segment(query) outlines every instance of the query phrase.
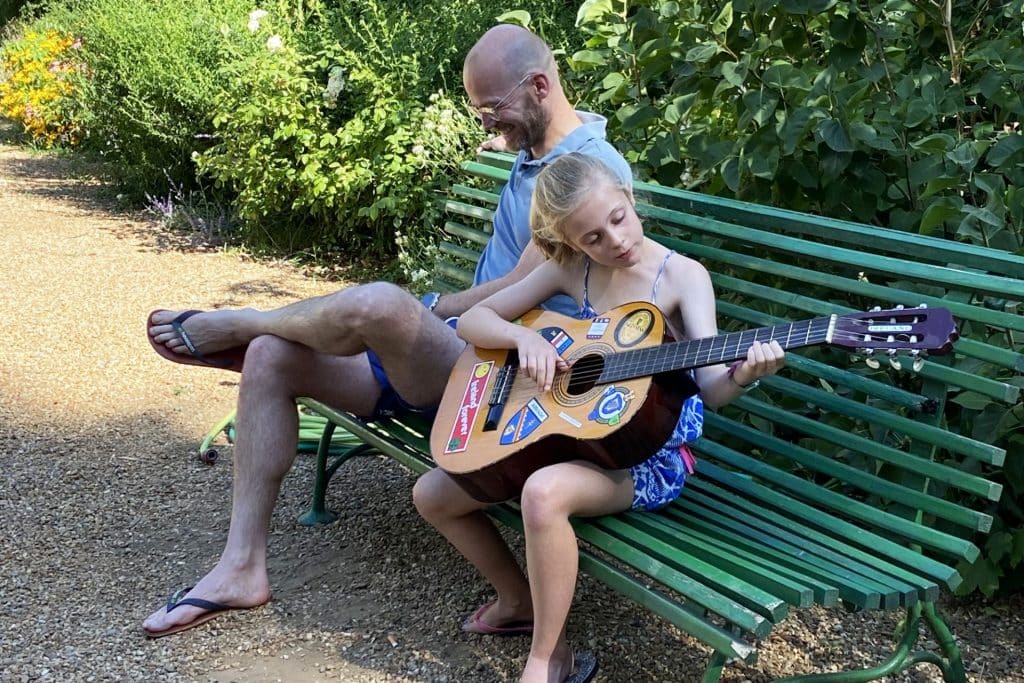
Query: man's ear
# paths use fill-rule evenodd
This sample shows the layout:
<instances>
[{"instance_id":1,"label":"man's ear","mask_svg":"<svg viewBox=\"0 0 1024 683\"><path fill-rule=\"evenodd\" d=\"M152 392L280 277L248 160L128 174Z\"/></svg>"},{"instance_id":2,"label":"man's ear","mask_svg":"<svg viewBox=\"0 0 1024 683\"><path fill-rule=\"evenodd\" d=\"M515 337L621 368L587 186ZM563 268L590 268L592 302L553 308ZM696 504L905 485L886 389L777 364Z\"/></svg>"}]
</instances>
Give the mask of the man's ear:
<instances>
[{"instance_id":1,"label":"man's ear","mask_svg":"<svg viewBox=\"0 0 1024 683\"><path fill-rule=\"evenodd\" d=\"M531 80L530 84L537 96L538 100L542 101L550 95L551 89L551 84L548 75L542 72L534 75Z\"/></svg>"}]
</instances>

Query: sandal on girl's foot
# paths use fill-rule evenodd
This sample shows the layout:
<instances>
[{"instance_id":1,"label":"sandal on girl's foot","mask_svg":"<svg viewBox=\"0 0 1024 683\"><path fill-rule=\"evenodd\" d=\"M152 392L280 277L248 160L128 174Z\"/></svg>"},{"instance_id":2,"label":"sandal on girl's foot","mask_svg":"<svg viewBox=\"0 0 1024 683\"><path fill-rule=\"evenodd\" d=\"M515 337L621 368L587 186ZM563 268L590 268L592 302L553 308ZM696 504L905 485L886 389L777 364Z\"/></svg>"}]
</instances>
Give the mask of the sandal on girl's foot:
<instances>
[{"instance_id":1,"label":"sandal on girl's foot","mask_svg":"<svg viewBox=\"0 0 1024 683\"><path fill-rule=\"evenodd\" d=\"M534 628L533 621L515 621L500 625L492 625L483 621L482 617L497 601L492 601L481 606L463 623L461 628L464 632L484 635L513 636L532 635Z\"/></svg>"}]
</instances>

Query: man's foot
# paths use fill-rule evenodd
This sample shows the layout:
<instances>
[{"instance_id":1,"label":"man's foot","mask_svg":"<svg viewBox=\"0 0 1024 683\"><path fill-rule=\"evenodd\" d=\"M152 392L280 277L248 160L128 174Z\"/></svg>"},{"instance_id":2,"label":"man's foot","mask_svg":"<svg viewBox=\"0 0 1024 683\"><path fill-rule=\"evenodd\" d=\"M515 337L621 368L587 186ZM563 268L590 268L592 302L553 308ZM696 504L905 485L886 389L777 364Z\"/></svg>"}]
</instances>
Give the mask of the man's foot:
<instances>
[{"instance_id":1,"label":"man's foot","mask_svg":"<svg viewBox=\"0 0 1024 683\"><path fill-rule=\"evenodd\" d=\"M151 312L147 320L147 336L155 351L164 358L179 363L209 366L241 371L247 344L256 335L248 330L256 311L247 309L202 312L198 311L171 311L162 309Z\"/></svg>"},{"instance_id":2,"label":"man's foot","mask_svg":"<svg viewBox=\"0 0 1024 683\"><path fill-rule=\"evenodd\" d=\"M486 635L532 635L534 626L532 612L525 612L506 608L501 605L499 601L492 601L481 606L464 622L461 628L465 632Z\"/></svg>"},{"instance_id":3,"label":"man's foot","mask_svg":"<svg viewBox=\"0 0 1024 683\"><path fill-rule=\"evenodd\" d=\"M221 576L217 567L194 587L178 592L171 596L166 605L146 618L142 625L146 637L157 638L191 629L231 610L250 609L267 603L271 599L269 586L265 578L261 581L238 576Z\"/></svg>"},{"instance_id":4,"label":"man's foot","mask_svg":"<svg viewBox=\"0 0 1024 683\"><path fill-rule=\"evenodd\" d=\"M183 354L193 354L197 352L206 355L246 344L254 338L255 334L247 332L247 326L257 312L253 309L226 309L210 311L181 311L157 310L149 315L149 334L156 343L165 345L169 350Z\"/></svg>"}]
</instances>

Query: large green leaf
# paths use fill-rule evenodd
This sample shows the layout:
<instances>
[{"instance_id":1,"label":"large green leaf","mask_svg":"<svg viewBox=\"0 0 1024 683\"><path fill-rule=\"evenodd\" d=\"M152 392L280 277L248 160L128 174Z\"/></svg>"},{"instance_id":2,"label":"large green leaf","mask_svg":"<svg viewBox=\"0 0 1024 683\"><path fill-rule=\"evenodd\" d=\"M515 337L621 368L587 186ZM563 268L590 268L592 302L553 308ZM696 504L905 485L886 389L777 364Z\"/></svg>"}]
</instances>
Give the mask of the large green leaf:
<instances>
[{"instance_id":1,"label":"large green leaf","mask_svg":"<svg viewBox=\"0 0 1024 683\"><path fill-rule=\"evenodd\" d=\"M1002 167L1005 163L1024 149L1024 135L1019 132L1013 132L1002 137L989 151L986 160L989 165L995 168Z\"/></svg>"},{"instance_id":2,"label":"large green leaf","mask_svg":"<svg viewBox=\"0 0 1024 683\"><path fill-rule=\"evenodd\" d=\"M850 152L854 150L852 143L848 134L840 121L833 118L829 118L819 124L817 131L821 136L823 141L833 150L837 152Z\"/></svg>"}]
</instances>

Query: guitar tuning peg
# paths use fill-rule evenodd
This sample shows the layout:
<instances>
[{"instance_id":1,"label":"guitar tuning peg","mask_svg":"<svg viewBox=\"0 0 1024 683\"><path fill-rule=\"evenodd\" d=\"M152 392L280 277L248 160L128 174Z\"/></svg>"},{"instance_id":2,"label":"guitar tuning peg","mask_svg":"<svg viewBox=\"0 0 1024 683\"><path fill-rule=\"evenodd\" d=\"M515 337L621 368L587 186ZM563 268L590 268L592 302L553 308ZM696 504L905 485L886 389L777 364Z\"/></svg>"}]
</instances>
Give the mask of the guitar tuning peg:
<instances>
[{"instance_id":1,"label":"guitar tuning peg","mask_svg":"<svg viewBox=\"0 0 1024 683\"><path fill-rule=\"evenodd\" d=\"M876 311L882 311L881 306L876 306L872 308L869 310L873 312Z\"/></svg>"},{"instance_id":2,"label":"guitar tuning peg","mask_svg":"<svg viewBox=\"0 0 1024 683\"><path fill-rule=\"evenodd\" d=\"M895 307L896 310L902 310L904 309L904 305L902 304L897 304Z\"/></svg>"},{"instance_id":3,"label":"guitar tuning peg","mask_svg":"<svg viewBox=\"0 0 1024 683\"><path fill-rule=\"evenodd\" d=\"M863 360L867 366L872 369L879 369L880 365L879 361L871 357L868 357Z\"/></svg>"},{"instance_id":4,"label":"guitar tuning peg","mask_svg":"<svg viewBox=\"0 0 1024 683\"><path fill-rule=\"evenodd\" d=\"M900 361L897 357L893 356L889 358L889 364L893 369L898 371L902 369L902 365Z\"/></svg>"},{"instance_id":5,"label":"guitar tuning peg","mask_svg":"<svg viewBox=\"0 0 1024 683\"><path fill-rule=\"evenodd\" d=\"M917 308L922 309L924 309L928 307L926 303L922 303L918 305Z\"/></svg>"},{"instance_id":6,"label":"guitar tuning peg","mask_svg":"<svg viewBox=\"0 0 1024 683\"><path fill-rule=\"evenodd\" d=\"M915 373L920 372L923 367L924 363L924 358L919 355L913 360L912 368Z\"/></svg>"}]
</instances>

